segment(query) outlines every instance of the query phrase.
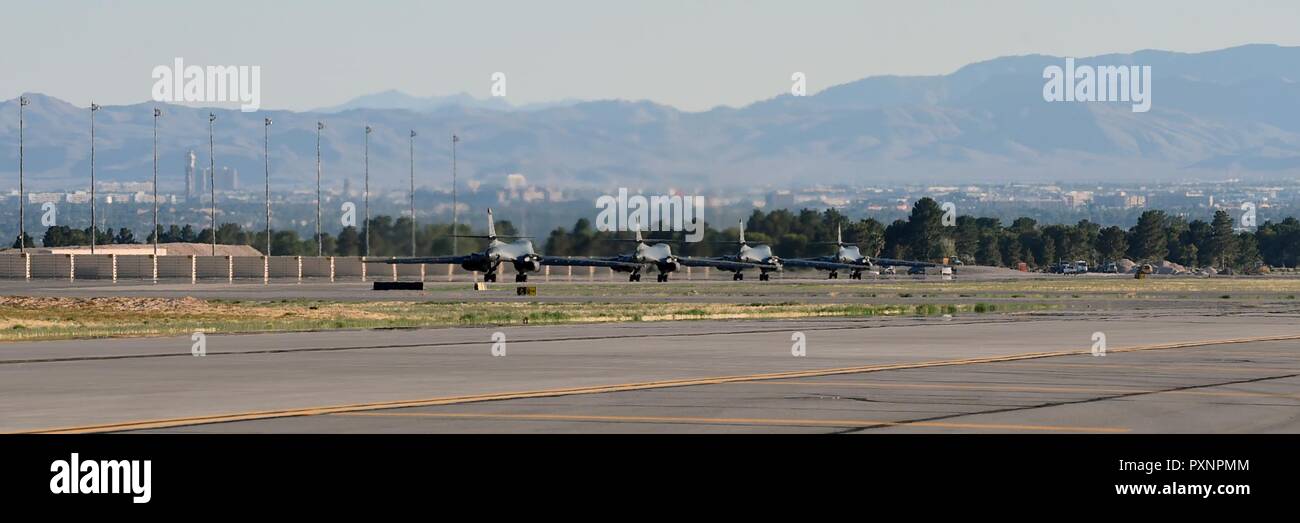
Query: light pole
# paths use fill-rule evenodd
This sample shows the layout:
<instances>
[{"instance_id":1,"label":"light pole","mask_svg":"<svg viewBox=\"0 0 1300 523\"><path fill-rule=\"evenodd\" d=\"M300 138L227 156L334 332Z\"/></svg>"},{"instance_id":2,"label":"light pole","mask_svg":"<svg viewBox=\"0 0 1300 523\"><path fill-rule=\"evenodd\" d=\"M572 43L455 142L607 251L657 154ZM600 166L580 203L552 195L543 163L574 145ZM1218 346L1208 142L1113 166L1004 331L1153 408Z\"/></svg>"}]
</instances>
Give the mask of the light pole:
<instances>
[{"instance_id":1,"label":"light pole","mask_svg":"<svg viewBox=\"0 0 1300 523\"><path fill-rule=\"evenodd\" d=\"M158 156L157 151L158 137L158 118L163 114L160 108L154 108L153 113L153 121L154 125L153 132L153 218L154 229L153 254L156 258L158 254L159 233L158 212Z\"/></svg>"},{"instance_id":2,"label":"light pole","mask_svg":"<svg viewBox=\"0 0 1300 523\"><path fill-rule=\"evenodd\" d=\"M95 114L100 108L100 106L92 102L90 106L90 143L91 147L90 164L90 212L91 216L90 225L90 253L94 255L97 232L95 209L95 149L94 136L95 132L94 119Z\"/></svg>"},{"instance_id":3,"label":"light pole","mask_svg":"<svg viewBox=\"0 0 1300 523\"><path fill-rule=\"evenodd\" d=\"M217 236L216 238L217 229L215 221L216 206L215 203L215 165L213 141L213 123L216 118L215 114L209 112L209 134L210 156L210 162L209 177L211 201L210 214L212 249L212 255L216 257Z\"/></svg>"},{"instance_id":4,"label":"light pole","mask_svg":"<svg viewBox=\"0 0 1300 523\"><path fill-rule=\"evenodd\" d=\"M453 168L452 172L453 178L453 228L452 232L453 238L453 250L452 255L458 255L458 207L457 192L456 169L456 145L459 141L459 137L453 133L452 138L452 152Z\"/></svg>"},{"instance_id":5,"label":"light pole","mask_svg":"<svg viewBox=\"0 0 1300 523\"><path fill-rule=\"evenodd\" d=\"M20 252L25 253L25 200L24 177L24 113L23 107L29 105L30 101L26 96L20 96L19 103L20 125L20 174L19 217L20 227L19 236Z\"/></svg>"},{"instance_id":6,"label":"light pole","mask_svg":"<svg viewBox=\"0 0 1300 523\"><path fill-rule=\"evenodd\" d=\"M415 216L414 193L415 189L414 178L414 160L413 145L414 139L418 134L413 130L410 131L410 200L411 222L411 256L416 257L416 229Z\"/></svg>"},{"instance_id":7,"label":"light pole","mask_svg":"<svg viewBox=\"0 0 1300 523\"><path fill-rule=\"evenodd\" d=\"M321 133L325 126L322 122L317 122L316 156L316 236L318 240L318 256L323 256L323 240L321 228Z\"/></svg>"},{"instance_id":8,"label":"light pole","mask_svg":"<svg viewBox=\"0 0 1300 523\"><path fill-rule=\"evenodd\" d=\"M365 128L365 137L364 160L365 167L364 174L364 233L365 237L364 256L369 258L370 252L370 246L369 227L370 223L369 198L369 180L368 157L368 150L369 136L372 132L372 128L368 124Z\"/></svg>"},{"instance_id":9,"label":"light pole","mask_svg":"<svg viewBox=\"0 0 1300 523\"><path fill-rule=\"evenodd\" d=\"M269 188L269 128L272 124L271 118L264 118L264 149L265 171L265 196L266 218L266 256L272 256L271 248L272 244L271 237L271 208Z\"/></svg>"}]
</instances>

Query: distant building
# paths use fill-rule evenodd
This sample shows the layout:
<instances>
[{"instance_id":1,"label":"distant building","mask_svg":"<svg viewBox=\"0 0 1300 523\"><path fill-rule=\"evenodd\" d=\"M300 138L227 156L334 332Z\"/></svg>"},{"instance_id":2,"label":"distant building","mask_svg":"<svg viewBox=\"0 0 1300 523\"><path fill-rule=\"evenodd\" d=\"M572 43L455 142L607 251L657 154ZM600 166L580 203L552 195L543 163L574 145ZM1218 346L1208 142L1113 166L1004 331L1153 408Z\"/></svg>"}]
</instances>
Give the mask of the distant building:
<instances>
[{"instance_id":1,"label":"distant building","mask_svg":"<svg viewBox=\"0 0 1300 523\"><path fill-rule=\"evenodd\" d=\"M214 179L210 169L204 169L202 172L202 183L204 187L216 186L214 187L219 190L237 191L239 187L238 170L227 167L220 167Z\"/></svg>"},{"instance_id":2,"label":"distant building","mask_svg":"<svg viewBox=\"0 0 1300 523\"><path fill-rule=\"evenodd\" d=\"M195 177L195 172L197 157L193 150L189 150L186 154L185 167L185 199L187 202L192 201L195 196L202 193L203 191Z\"/></svg>"}]
</instances>

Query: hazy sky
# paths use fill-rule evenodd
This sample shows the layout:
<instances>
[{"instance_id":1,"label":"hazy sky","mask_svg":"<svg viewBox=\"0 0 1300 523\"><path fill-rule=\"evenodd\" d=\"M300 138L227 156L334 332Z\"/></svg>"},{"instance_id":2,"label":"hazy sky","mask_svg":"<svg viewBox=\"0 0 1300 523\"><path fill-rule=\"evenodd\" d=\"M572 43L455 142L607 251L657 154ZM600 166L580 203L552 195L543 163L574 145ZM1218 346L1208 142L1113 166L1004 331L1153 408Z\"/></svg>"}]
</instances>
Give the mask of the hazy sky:
<instances>
[{"instance_id":1,"label":"hazy sky","mask_svg":"<svg viewBox=\"0 0 1300 523\"><path fill-rule=\"evenodd\" d=\"M149 100L152 68L182 56L191 65L261 65L263 108L300 110L340 103L359 95L395 88L421 97L466 92L478 97L488 97L493 71L507 73L508 100L516 104L562 99L647 99L689 110L703 110L718 105L738 106L788 91L793 71L807 74L809 93L874 74L944 74L968 63L1006 55L1037 53L1080 56L1154 48L1179 51L1202 51L1250 43L1300 44L1300 2L1290 1L1000 1L677 1L667 0L433 1L399 0L307 1L184 0L117 2L54 0L4 0L4 30L0 32L0 99L10 99L25 91L43 92L84 106L91 98L108 105Z\"/></svg>"}]
</instances>

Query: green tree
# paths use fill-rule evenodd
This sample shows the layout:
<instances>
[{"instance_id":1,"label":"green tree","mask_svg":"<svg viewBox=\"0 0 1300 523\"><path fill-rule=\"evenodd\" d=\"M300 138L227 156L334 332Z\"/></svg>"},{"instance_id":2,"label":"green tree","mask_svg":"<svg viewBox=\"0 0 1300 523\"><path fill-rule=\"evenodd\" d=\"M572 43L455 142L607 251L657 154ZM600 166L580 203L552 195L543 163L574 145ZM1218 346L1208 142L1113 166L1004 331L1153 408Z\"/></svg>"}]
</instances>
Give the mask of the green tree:
<instances>
[{"instance_id":1,"label":"green tree","mask_svg":"<svg viewBox=\"0 0 1300 523\"><path fill-rule=\"evenodd\" d=\"M1130 246L1129 251L1133 260L1144 262L1157 262L1165 259L1168 254L1167 238L1165 229L1167 218L1163 211L1155 210L1149 210L1142 213L1137 223L1130 232Z\"/></svg>"},{"instance_id":2,"label":"green tree","mask_svg":"<svg viewBox=\"0 0 1300 523\"><path fill-rule=\"evenodd\" d=\"M1233 221L1230 215L1225 211L1221 209L1216 211L1210 227L1210 237L1209 241L1210 253L1210 258L1217 267L1222 268L1228 267L1236 263L1238 259L1238 239L1233 229Z\"/></svg>"},{"instance_id":3,"label":"green tree","mask_svg":"<svg viewBox=\"0 0 1300 523\"><path fill-rule=\"evenodd\" d=\"M1111 226L1101 230L1097 244L1097 249L1103 261L1117 261L1125 256L1128 249L1128 244L1125 231L1117 226Z\"/></svg>"}]
</instances>

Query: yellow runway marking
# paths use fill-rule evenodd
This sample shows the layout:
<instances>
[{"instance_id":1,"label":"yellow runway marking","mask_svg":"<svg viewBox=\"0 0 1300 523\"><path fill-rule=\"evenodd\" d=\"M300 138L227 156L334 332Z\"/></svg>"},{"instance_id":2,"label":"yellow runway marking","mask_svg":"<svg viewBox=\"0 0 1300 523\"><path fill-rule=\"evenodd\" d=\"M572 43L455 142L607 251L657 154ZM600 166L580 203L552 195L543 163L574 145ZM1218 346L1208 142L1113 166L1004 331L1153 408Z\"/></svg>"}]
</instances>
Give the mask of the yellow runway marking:
<instances>
[{"instance_id":1,"label":"yellow runway marking","mask_svg":"<svg viewBox=\"0 0 1300 523\"><path fill-rule=\"evenodd\" d=\"M1015 367L1065 367L1088 368L1109 368L1140 369L1146 371L1166 370L1185 371L1213 371L1236 372L1261 372L1265 373L1274 372L1300 372L1300 368L1257 366L1227 366L1209 363L1205 364L1158 365L1138 365L1120 364L1100 361L1095 363L1041 362L1014 362Z\"/></svg>"},{"instance_id":2,"label":"yellow runway marking","mask_svg":"<svg viewBox=\"0 0 1300 523\"><path fill-rule=\"evenodd\" d=\"M883 383L828 381L764 381L763 384L808 386L813 385L820 385L836 387L850 387L896 389L941 390L966 390L1000 392L1080 393L1125 394L1151 394L1155 393L1226 397L1262 397L1300 399L1295 395L1252 392L1222 392L1187 390L1177 390L1165 391L1157 389L1074 387L955 384L941 383Z\"/></svg>"},{"instance_id":3,"label":"yellow runway marking","mask_svg":"<svg viewBox=\"0 0 1300 523\"><path fill-rule=\"evenodd\" d=\"M532 414L454 413L418 413L357 412L333 414L339 416L440 418L445 419L482 419L505 420L590 422L615 422L681 424L769 425L776 426L847 427L904 426L968 429L1116 433L1129 432L1126 428L1006 424L961 423L947 422L923 422L863 420L809 419L730 418L659 416Z\"/></svg>"},{"instance_id":4,"label":"yellow runway marking","mask_svg":"<svg viewBox=\"0 0 1300 523\"><path fill-rule=\"evenodd\" d=\"M1016 361L1051 357L1090 354L1090 349L1037 352L998 356L862 366L701 378L694 378L593 386L441 397L419 399L286 409L121 422L23 431L18 432L64 434L143 430L204 424L402 408L470 403L474 402L590 394L751 381L788 379L884 371ZM1284 335L1259 337L1193 341L1123 347L1108 349L1108 353L1163 350L1214 345L1300 340L1300 335Z\"/></svg>"}]
</instances>

